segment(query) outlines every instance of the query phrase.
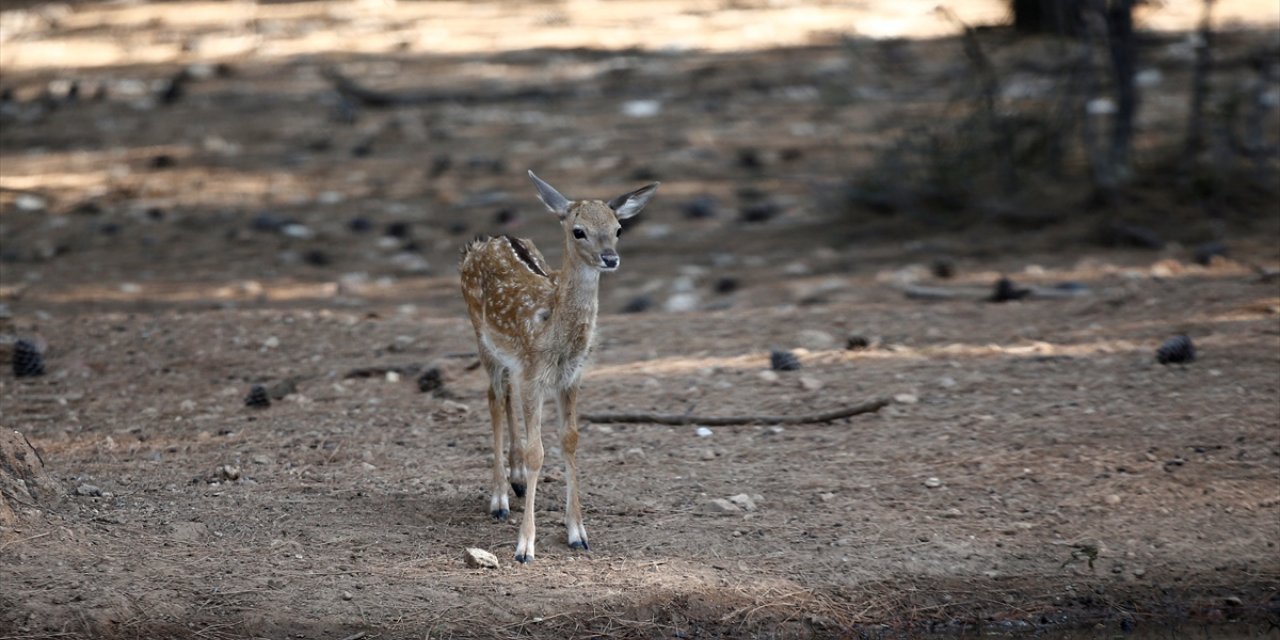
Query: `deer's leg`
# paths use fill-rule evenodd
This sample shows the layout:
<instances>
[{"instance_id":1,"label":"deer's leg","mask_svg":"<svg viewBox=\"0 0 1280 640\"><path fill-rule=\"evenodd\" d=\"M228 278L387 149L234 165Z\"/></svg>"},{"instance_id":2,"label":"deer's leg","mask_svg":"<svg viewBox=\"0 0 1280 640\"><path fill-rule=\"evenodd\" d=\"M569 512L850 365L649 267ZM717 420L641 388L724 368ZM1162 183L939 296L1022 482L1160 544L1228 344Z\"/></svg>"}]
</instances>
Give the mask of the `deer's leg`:
<instances>
[{"instance_id":1,"label":"deer's leg","mask_svg":"<svg viewBox=\"0 0 1280 640\"><path fill-rule=\"evenodd\" d=\"M519 424L516 411L513 411L513 394L518 394L518 390L513 390L513 385L508 385L504 400L506 417L510 443L508 454L508 465L511 488L517 498L524 497L526 488L526 472L523 452L526 434L520 432L517 425Z\"/></svg>"},{"instance_id":2,"label":"deer's leg","mask_svg":"<svg viewBox=\"0 0 1280 640\"><path fill-rule=\"evenodd\" d=\"M524 497L524 509L515 558L518 562L525 563L533 561L535 553L535 503L537 483L540 476L544 453L541 435L541 412L543 401L543 390L529 378L522 383L521 396L526 434L524 450L524 459L527 475L527 487Z\"/></svg>"},{"instance_id":3,"label":"deer's leg","mask_svg":"<svg viewBox=\"0 0 1280 640\"><path fill-rule=\"evenodd\" d=\"M569 547L578 550L590 550L581 512L576 457L576 450L579 436L578 432L576 403L578 391L577 387L561 390L557 399L561 423L561 444L566 466L565 476L566 492L565 522Z\"/></svg>"},{"instance_id":4,"label":"deer's leg","mask_svg":"<svg viewBox=\"0 0 1280 640\"><path fill-rule=\"evenodd\" d=\"M503 462L503 418L510 420L509 404L504 408L504 401L510 391L503 379L505 373L502 369L494 367L489 369L491 383L488 390L488 402L492 425L494 458L493 465L492 490L489 511L496 520L506 520L509 515L509 504L506 483L506 473ZM512 442L513 447L518 446Z\"/></svg>"}]
</instances>

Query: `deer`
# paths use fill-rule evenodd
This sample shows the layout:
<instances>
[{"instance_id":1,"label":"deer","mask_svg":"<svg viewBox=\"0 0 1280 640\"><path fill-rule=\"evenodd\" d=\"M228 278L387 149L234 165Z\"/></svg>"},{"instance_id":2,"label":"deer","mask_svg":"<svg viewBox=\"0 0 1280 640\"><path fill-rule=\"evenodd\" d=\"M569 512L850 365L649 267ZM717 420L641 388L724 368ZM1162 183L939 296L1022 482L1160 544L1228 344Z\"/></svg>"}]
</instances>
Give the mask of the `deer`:
<instances>
[{"instance_id":1,"label":"deer","mask_svg":"<svg viewBox=\"0 0 1280 640\"><path fill-rule=\"evenodd\" d=\"M464 247L459 267L462 292L477 340L479 359L490 380L487 391L494 455L489 513L495 520L505 521L511 516L507 485L524 504L514 560L524 565L535 558L535 498L544 458L541 425L545 396L554 393L560 425L560 440L565 466L565 523L569 548L578 552L590 549L581 511L576 453L579 437L577 404L582 380L595 339L600 275L618 270L621 258L616 249L623 221L639 214L653 196L660 183L655 182L607 201L569 199L529 170L528 174L543 205L558 218L563 234L563 262L560 270L552 270L532 241L506 235L476 239ZM504 470L504 422L509 441Z\"/></svg>"}]
</instances>

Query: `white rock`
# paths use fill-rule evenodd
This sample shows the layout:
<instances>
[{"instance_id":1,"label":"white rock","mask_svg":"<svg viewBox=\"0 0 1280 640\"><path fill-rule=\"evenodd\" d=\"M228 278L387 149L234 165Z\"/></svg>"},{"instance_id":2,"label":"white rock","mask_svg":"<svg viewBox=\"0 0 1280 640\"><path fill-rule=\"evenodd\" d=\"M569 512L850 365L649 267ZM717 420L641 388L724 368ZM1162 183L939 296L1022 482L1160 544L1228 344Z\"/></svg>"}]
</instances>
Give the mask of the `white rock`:
<instances>
[{"instance_id":1,"label":"white rock","mask_svg":"<svg viewBox=\"0 0 1280 640\"><path fill-rule=\"evenodd\" d=\"M702 504L700 510L701 513L713 515L729 515L741 513L741 509L736 505L728 500L724 499L712 499Z\"/></svg>"},{"instance_id":2,"label":"white rock","mask_svg":"<svg viewBox=\"0 0 1280 640\"><path fill-rule=\"evenodd\" d=\"M753 497L746 494L737 494L729 498L729 501L738 507L745 511L754 511L757 507L756 502Z\"/></svg>"},{"instance_id":3,"label":"white rock","mask_svg":"<svg viewBox=\"0 0 1280 640\"><path fill-rule=\"evenodd\" d=\"M278 348L280 345L280 341L278 337L274 336L269 336L263 343L263 348L270 349Z\"/></svg>"},{"instance_id":4,"label":"white rock","mask_svg":"<svg viewBox=\"0 0 1280 640\"><path fill-rule=\"evenodd\" d=\"M936 477L929 477L924 481L924 485L929 488L938 488L943 485L942 481Z\"/></svg>"},{"instance_id":5,"label":"white rock","mask_svg":"<svg viewBox=\"0 0 1280 640\"><path fill-rule=\"evenodd\" d=\"M957 381L953 378L949 376L945 376L939 380L939 385L944 388L951 388L957 386Z\"/></svg>"},{"instance_id":6,"label":"white rock","mask_svg":"<svg viewBox=\"0 0 1280 640\"><path fill-rule=\"evenodd\" d=\"M31 194L21 194L15 199L14 204L19 210L26 211L39 211L44 210L47 205L46 200L39 196Z\"/></svg>"},{"instance_id":7,"label":"white rock","mask_svg":"<svg viewBox=\"0 0 1280 640\"><path fill-rule=\"evenodd\" d=\"M905 393L897 394L893 397L894 401L900 404L914 404L919 402L919 398L915 394Z\"/></svg>"},{"instance_id":8,"label":"white rock","mask_svg":"<svg viewBox=\"0 0 1280 640\"><path fill-rule=\"evenodd\" d=\"M298 223L286 224L281 229L281 233L289 237L301 239L307 239L312 237L316 234L308 227Z\"/></svg>"},{"instance_id":9,"label":"white rock","mask_svg":"<svg viewBox=\"0 0 1280 640\"><path fill-rule=\"evenodd\" d=\"M668 298L664 304L665 311L673 313L688 312L696 310L700 302L698 294L694 292L681 292L673 295Z\"/></svg>"},{"instance_id":10,"label":"white rock","mask_svg":"<svg viewBox=\"0 0 1280 640\"><path fill-rule=\"evenodd\" d=\"M798 333L796 337L796 345L813 350L827 350L836 347L836 338L831 334L824 331L813 329L806 329Z\"/></svg>"},{"instance_id":11,"label":"white rock","mask_svg":"<svg viewBox=\"0 0 1280 640\"><path fill-rule=\"evenodd\" d=\"M621 111L625 116L636 118L649 118L657 116L662 112L663 106L661 102L657 100L633 100L623 103Z\"/></svg>"},{"instance_id":12,"label":"white rock","mask_svg":"<svg viewBox=\"0 0 1280 640\"><path fill-rule=\"evenodd\" d=\"M399 373L395 371L387 371L385 375L386 381L392 383L398 383L401 377Z\"/></svg>"},{"instance_id":13,"label":"white rock","mask_svg":"<svg viewBox=\"0 0 1280 640\"><path fill-rule=\"evenodd\" d=\"M464 559L468 567L481 568L497 569L501 566L497 557L493 554L485 550L477 548L466 548L464 555Z\"/></svg>"},{"instance_id":14,"label":"white rock","mask_svg":"<svg viewBox=\"0 0 1280 640\"><path fill-rule=\"evenodd\" d=\"M700 426L695 430L695 434L699 437L705 438L713 435L713 431L711 429L704 426Z\"/></svg>"},{"instance_id":15,"label":"white rock","mask_svg":"<svg viewBox=\"0 0 1280 640\"><path fill-rule=\"evenodd\" d=\"M822 381L816 378L809 376L801 376L799 381L802 388L808 391L814 391L819 390L825 385Z\"/></svg>"},{"instance_id":16,"label":"white rock","mask_svg":"<svg viewBox=\"0 0 1280 640\"><path fill-rule=\"evenodd\" d=\"M762 370L758 375L762 381L774 383L779 381L780 377L775 371L771 370Z\"/></svg>"}]
</instances>

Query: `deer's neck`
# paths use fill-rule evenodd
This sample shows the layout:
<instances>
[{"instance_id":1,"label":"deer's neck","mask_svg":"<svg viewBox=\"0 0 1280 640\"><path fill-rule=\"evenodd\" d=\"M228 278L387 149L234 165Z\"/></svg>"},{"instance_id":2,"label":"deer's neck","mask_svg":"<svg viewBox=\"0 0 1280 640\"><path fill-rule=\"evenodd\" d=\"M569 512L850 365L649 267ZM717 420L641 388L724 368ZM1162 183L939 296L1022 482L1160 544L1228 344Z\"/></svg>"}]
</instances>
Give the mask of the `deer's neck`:
<instances>
[{"instance_id":1,"label":"deer's neck","mask_svg":"<svg viewBox=\"0 0 1280 640\"><path fill-rule=\"evenodd\" d=\"M585 333L583 337L589 342L597 316L600 273L597 269L574 262L566 250L566 257L555 292L555 299L550 320L555 332L562 338L566 338Z\"/></svg>"}]
</instances>

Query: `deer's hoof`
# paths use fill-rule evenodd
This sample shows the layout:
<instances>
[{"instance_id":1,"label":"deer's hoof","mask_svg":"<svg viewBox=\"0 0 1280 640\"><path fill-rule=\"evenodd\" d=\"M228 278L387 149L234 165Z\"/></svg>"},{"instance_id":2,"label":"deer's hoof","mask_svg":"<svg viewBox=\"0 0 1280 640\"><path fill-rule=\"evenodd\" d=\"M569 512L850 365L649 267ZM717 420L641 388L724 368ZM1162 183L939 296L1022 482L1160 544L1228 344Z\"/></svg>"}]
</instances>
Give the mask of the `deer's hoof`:
<instances>
[{"instance_id":1,"label":"deer's hoof","mask_svg":"<svg viewBox=\"0 0 1280 640\"><path fill-rule=\"evenodd\" d=\"M514 559L518 562L522 564L527 564L533 561L533 556L530 554L516 554Z\"/></svg>"},{"instance_id":2,"label":"deer's hoof","mask_svg":"<svg viewBox=\"0 0 1280 640\"><path fill-rule=\"evenodd\" d=\"M589 551L590 549L588 544L586 540L574 540L569 545L570 549L580 551Z\"/></svg>"},{"instance_id":3,"label":"deer's hoof","mask_svg":"<svg viewBox=\"0 0 1280 640\"><path fill-rule=\"evenodd\" d=\"M525 496L526 488L526 484L524 483L511 482L511 487L517 498L522 498Z\"/></svg>"},{"instance_id":4,"label":"deer's hoof","mask_svg":"<svg viewBox=\"0 0 1280 640\"><path fill-rule=\"evenodd\" d=\"M494 519L498 521L507 521L510 514L508 509L503 508L491 511L491 514Z\"/></svg>"}]
</instances>

